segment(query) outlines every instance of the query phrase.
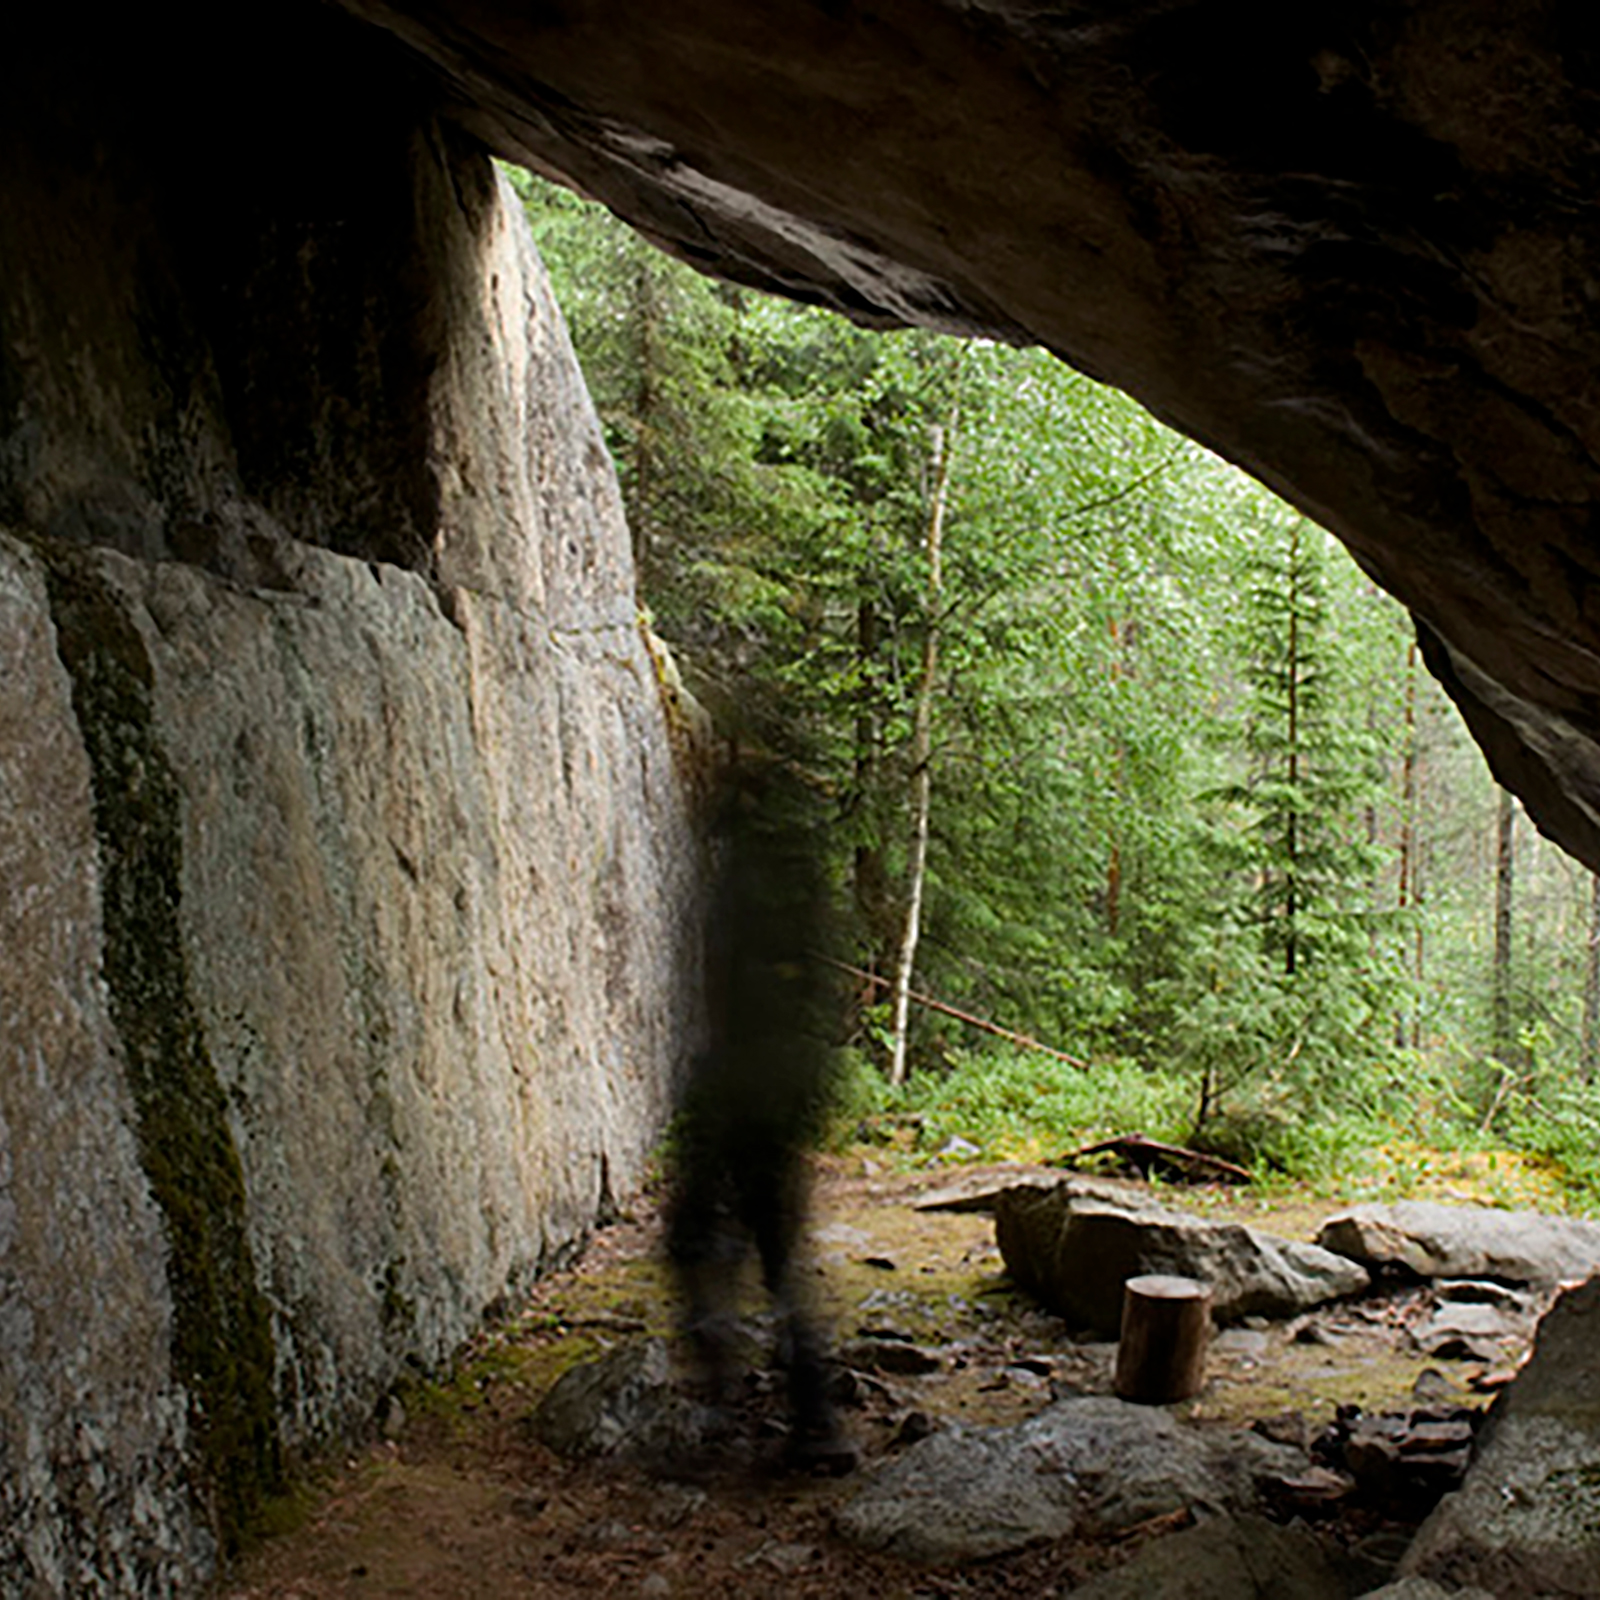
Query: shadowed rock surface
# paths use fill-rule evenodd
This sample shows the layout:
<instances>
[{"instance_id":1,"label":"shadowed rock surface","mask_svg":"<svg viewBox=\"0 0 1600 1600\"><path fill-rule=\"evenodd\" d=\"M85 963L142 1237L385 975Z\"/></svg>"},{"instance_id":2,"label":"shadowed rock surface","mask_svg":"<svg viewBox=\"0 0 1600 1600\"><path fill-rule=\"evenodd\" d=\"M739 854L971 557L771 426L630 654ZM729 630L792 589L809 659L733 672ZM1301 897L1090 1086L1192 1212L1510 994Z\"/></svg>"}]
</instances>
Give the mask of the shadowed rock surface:
<instances>
[{"instance_id":1,"label":"shadowed rock surface","mask_svg":"<svg viewBox=\"0 0 1600 1600\"><path fill-rule=\"evenodd\" d=\"M1209 1600L1347 1600L1348 1586L1316 1541L1301 1528L1283 1528L1260 1517L1215 1517L1193 1528L1149 1543L1128 1564L1071 1591L1075 1600Z\"/></svg>"},{"instance_id":2,"label":"shadowed rock surface","mask_svg":"<svg viewBox=\"0 0 1600 1600\"><path fill-rule=\"evenodd\" d=\"M1541 1324L1533 1356L1490 1414L1487 1435L1460 1491L1446 1498L1421 1529L1403 1564L1405 1572L1456 1588L1477 1586L1504 1600L1530 1600L1536 1596L1585 1596L1600 1593L1600 1281L1599 1277L1560 1298Z\"/></svg>"},{"instance_id":3,"label":"shadowed rock surface","mask_svg":"<svg viewBox=\"0 0 1600 1600\"><path fill-rule=\"evenodd\" d=\"M363 1426L397 1376L443 1362L493 1306L573 1251L641 1173L696 1035L695 846L655 663L640 629L626 526L598 426L518 205L472 140L436 119L432 87L338 12L289 4L259 28L237 13L226 74L155 17L32 17L0 60L0 935L0 1593L118 1599L197 1592L297 1455Z\"/></svg>"}]
</instances>

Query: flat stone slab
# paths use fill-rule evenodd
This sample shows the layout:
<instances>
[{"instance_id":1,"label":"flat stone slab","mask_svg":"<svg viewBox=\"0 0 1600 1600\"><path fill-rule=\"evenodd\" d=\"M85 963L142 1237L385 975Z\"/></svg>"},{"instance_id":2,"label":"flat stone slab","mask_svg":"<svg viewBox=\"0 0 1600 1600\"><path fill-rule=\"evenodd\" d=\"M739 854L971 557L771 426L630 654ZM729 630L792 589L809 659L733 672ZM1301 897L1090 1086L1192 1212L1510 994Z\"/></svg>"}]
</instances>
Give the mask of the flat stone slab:
<instances>
[{"instance_id":1,"label":"flat stone slab","mask_svg":"<svg viewBox=\"0 0 1600 1600\"><path fill-rule=\"evenodd\" d=\"M1316 1246L1278 1238L1236 1223L1213 1222L1168 1209L1109 1200L1068 1181L1045 1190L1029 1185L999 1194L995 1202L997 1240L1008 1270L1018 1284L1068 1320L1112 1337L1120 1330L1124 1283L1133 1276L1165 1274L1198 1279L1213 1290L1213 1316L1221 1323L1253 1315L1285 1317L1366 1288L1370 1277L1362 1266Z\"/></svg>"},{"instance_id":2,"label":"flat stone slab","mask_svg":"<svg viewBox=\"0 0 1600 1600\"><path fill-rule=\"evenodd\" d=\"M1071 1591L1071 1600L1287 1600L1347 1600L1346 1582L1314 1538L1296 1528L1285 1528L1256 1516L1221 1517L1147 1544L1127 1564Z\"/></svg>"},{"instance_id":3,"label":"flat stone slab","mask_svg":"<svg viewBox=\"0 0 1600 1600\"><path fill-rule=\"evenodd\" d=\"M949 1183L927 1191L911 1202L913 1210L958 1213L993 1212L1001 1195L1016 1189L1052 1190L1065 1189L1086 1199L1095 1199L1136 1209L1141 1203L1123 1189L1110 1183L1078 1178L1063 1178L1057 1169L1019 1164L1005 1169L982 1169L964 1174Z\"/></svg>"},{"instance_id":4,"label":"flat stone slab","mask_svg":"<svg viewBox=\"0 0 1600 1600\"><path fill-rule=\"evenodd\" d=\"M1441 1582L1450 1593L1473 1583L1502 1600L1531 1600L1540 1596L1600 1596L1600 1277L1560 1297L1540 1326L1533 1356L1496 1405L1477 1456L1460 1490L1445 1498L1423 1526L1402 1564L1403 1574Z\"/></svg>"},{"instance_id":5,"label":"flat stone slab","mask_svg":"<svg viewBox=\"0 0 1600 1600\"><path fill-rule=\"evenodd\" d=\"M989 1428L950 1427L921 1441L872 1475L836 1518L840 1533L861 1545L912 1560L941 1563L983 1559L1084 1530L1115 1531L1185 1507L1219 1513L1252 1505L1256 1479L1304 1466L1305 1456L1292 1448L1241 1432L1207 1433L1180 1424L1166 1411L1104 1397L1063 1400L1019 1425Z\"/></svg>"},{"instance_id":6,"label":"flat stone slab","mask_svg":"<svg viewBox=\"0 0 1600 1600\"><path fill-rule=\"evenodd\" d=\"M1369 1267L1402 1266L1426 1278L1480 1278L1512 1283L1546 1285L1587 1278L1600 1271L1600 1223L1522 1212L1404 1200L1393 1204L1365 1204L1330 1218L1317 1234L1319 1246Z\"/></svg>"}]
</instances>

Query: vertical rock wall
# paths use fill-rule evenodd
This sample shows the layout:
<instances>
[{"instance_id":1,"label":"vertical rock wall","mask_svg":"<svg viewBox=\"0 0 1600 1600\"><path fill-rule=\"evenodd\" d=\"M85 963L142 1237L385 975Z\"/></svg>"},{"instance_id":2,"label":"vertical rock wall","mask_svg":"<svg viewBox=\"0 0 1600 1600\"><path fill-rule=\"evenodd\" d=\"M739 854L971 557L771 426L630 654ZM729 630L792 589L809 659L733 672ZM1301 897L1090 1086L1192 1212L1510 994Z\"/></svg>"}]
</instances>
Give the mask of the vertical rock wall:
<instances>
[{"instance_id":1,"label":"vertical rock wall","mask_svg":"<svg viewBox=\"0 0 1600 1600\"><path fill-rule=\"evenodd\" d=\"M160 40L110 38L87 65L48 38L0 96L0 246L9 267L0 291L0 1593L115 1597L183 1593L200 1586L295 1452L360 1424L402 1369L443 1359L491 1305L573 1250L613 1197L637 1183L696 1031L693 836L652 662L640 634L626 529L599 430L517 204L478 151L445 129L417 84L363 54L356 79L338 18L286 5L259 71L208 91L236 137L182 165L161 78L175 69ZM285 95L317 108L285 135Z\"/></svg>"}]
</instances>

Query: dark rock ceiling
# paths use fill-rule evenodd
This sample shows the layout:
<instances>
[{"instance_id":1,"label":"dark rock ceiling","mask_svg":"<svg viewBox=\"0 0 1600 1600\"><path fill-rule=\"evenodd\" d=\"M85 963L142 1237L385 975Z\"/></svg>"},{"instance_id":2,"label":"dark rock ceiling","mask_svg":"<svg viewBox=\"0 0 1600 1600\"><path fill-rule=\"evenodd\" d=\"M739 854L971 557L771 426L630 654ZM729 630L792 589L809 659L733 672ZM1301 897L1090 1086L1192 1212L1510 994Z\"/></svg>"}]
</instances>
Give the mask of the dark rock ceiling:
<instances>
[{"instance_id":1,"label":"dark rock ceiling","mask_svg":"<svg viewBox=\"0 0 1600 1600\"><path fill-rule=\"evenodd\" d=\"M1024 0L784 0L572 0L340 1L433 63L462 122L503 155L574 182L698 267L884 323L909 321L1042 343L1241 465L1328 526L1416 615L1430 663L1452 692L1502 780L1520 793L1543 830L1600 866L1600 552L1594 514L1600 441L1600 66L1582 6L1521 0L1185 0L1041 5Z\"/></svg>"}]
</instances>

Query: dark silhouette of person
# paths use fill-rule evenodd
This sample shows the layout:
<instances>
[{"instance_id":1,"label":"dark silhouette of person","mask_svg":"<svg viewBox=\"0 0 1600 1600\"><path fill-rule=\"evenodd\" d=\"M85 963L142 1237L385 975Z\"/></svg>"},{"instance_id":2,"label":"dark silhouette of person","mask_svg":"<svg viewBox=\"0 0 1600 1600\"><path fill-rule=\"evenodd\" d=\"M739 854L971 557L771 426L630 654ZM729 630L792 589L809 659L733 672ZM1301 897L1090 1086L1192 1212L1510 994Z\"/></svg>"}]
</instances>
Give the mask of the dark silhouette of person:
<instances>
[{"instance_id":1,"label":"dark silhouette of person","mask_svg":"<svg viewBox=\"0 0 1600 1600\"><path fill-rule=\"evenodd\" d=\"M797 1255L807 1207L807 1157L825 1114L840 1012L838 986L823 956L830 946L830 895L822 845L827 821L825 801L797 764L767 753L731 762L713 821L708 956L709 1043L694 1065L680 1107L667 1245L682 1289L686 1330L703 1378L717 1401L727 1403L737 1371L733 1302L739 1270L752 1241L780 1323L778 1359L787 1369L791 1459L815 1470L847 1471L856 1459L827 1398L826 1352Z\"/></svg>"}]
</instances>

